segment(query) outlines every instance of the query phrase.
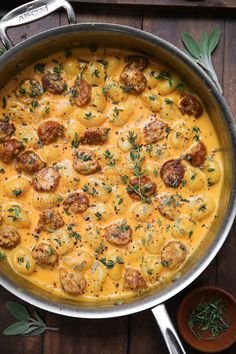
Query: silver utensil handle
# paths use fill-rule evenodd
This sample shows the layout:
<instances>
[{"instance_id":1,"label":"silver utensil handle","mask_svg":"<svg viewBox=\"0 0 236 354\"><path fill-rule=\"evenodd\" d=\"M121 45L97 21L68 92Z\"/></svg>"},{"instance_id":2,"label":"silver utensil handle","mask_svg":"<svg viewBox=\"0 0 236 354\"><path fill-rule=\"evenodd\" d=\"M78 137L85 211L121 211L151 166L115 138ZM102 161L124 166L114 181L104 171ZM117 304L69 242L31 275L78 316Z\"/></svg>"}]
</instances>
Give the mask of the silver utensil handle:
<instances>
[{"instance_id":1,"label":"silver utensil handle","mask_svg":"<svg viewBox=\"0 0 236 354\"><path fill-rule=\"evenodd\" d=\"M0 22L0 38L7 50L14 46L8 36L6 32L8 28L18 26L32 22L44 17L61 8L63 8L66 10L69 24L73 24L76 23L76 18L75 13L72 7L67 0L35 0L20 6L14 9L5 15Z\"/></svg>"},{"instance_id":2,"label":"silver utensil handle","mask_svg":"<svg viewBox=\"0 0 236 354\"><path fill-rule=\"evenodd\" d=\"M166 308L164 304L161 304L152 309L153 313L160 329L165 341L168 348L170 354L186 354L186 353L181 343L177 333L175 330L170 318L167 312Z\"/></svg>"}]
</instances>

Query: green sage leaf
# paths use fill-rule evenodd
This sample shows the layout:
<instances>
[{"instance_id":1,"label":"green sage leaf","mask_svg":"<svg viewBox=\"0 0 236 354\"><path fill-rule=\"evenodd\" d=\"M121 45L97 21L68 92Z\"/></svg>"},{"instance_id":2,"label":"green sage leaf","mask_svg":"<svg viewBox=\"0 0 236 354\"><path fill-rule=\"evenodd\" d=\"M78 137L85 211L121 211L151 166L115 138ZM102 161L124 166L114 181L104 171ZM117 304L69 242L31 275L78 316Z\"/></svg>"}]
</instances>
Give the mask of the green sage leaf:
<instances>
[{"instance_id":1,"label":"green sage leaf","mask_svg":"<svg viewBox=\"0 0 236 354\"><path fill-rule=\"evenodd\" d=\"M183 32L181 38L182 36L182 40L185 46L191 55L196 59L198 59L199 58L201 53L200 54L200 49L198 45L192 37L191 35L185 32Z\"/></svg>"},{"instance_id":2,"label":"green sage leaf","mask_svg":"<svg viewBox=\"0 0 236 354\"><path fill-rule=\"evenodd\" d=\"M45 326L39 327L33 326L35 327L32 327L25 331L22 335L25 336L34 336L39 335L45 332L46 331L46 327Z\"/></svg>"},{"instance_id":3,"label":"green sage leaf","mask_svg":"<svg viewBox=\"0 0 236 354\"><path fill-rule=\"evenodd\" d=\"M208 46L208 36L206 31L203 31L201 34L200 41L199 46L200 44L200 49L201 53L203 56L204 57L208 57L208 51L209 53Z\"/></svg>"},{"instance_id":4,"label":"green sage leaf","mask_svg":"<svg viewBox=\"0 0 236 354\"><path fill-rule=\"evenodd\" d=\"M24 333L30 326L31 325L27 322L23 321L19 321L19 322L14 323L4 330L3 334L7 336L19 335L20 334Z\"/></svg>"},{"instance_id":5,"label":"green sage leaf","mask_svg":"<svg viewBox=\"0 0 236 354\"><path fill-rule=\"evenodd\" d=\"M37 321L43 326L45 326L45 323L42 319L38 314L36 311L34 311L34 315Z\"/></svg>"},{"instance_id":6,"label":"green sage leaf","mask_svg":"<svg viewBox=\"0 0 236 354\"><path fill-rule=\"evenodd\" d=\"M220 30L218 27L214 29L213 30L210 35L208 40L208 44L209 52L212 53L215 49L219 41L220 37Z\"/></svg>"},{"instance_id":7,"label":"green sage leaf","mask_svg":"<svg viewBox=\"0 0 236 354\"><path fill-rule=\"evenodd\" d=\"M7 301L6 304L6 306L9 312L17 319L22 321L26 321L29 320L30 316L30 315L26 308L21 304L17 303L13 301Z\"/></svg>"}]
</instances>

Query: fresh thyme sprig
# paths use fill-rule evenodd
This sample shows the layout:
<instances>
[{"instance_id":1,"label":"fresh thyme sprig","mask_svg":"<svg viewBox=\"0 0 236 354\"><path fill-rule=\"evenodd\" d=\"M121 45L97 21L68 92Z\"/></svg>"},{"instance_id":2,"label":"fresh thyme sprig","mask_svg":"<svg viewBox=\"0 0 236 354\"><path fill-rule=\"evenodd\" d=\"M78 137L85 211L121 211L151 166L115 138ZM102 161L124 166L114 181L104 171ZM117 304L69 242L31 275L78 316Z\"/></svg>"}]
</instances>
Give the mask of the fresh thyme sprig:
<instances>
[{"instance_id":1,"label":"fresh thyme sprig","mask_svg":"<svg viewBox=\"0 0 236 354\"><path fill-rule=\"evenodd\" d=\"M197 43L189 33L183 32L182 35L182 40L186 48L186 53L198 64L203 68L204 68L216 85L222 95L223 91L212 63L211 55L217 46L220 38L220 29L215 27L209 36L206 31L202 31L199 43Z\"/></svg>"},{"instance_id":2,"label":"fresh thyme sprig","mask_svg":"<svg viewBox=\"0 0 236 354\"><path fill-rule=\"evenodd\" d=\"M200 303L192 311L189 315L188 320L188 326L193 333L196 338L199 339L210 340L224 332L229 328L230 324L229 319L224 319L226 309L224 304L221 299L214 298L216 299L204 300L203 298ZM212 334L210 337L201 336L205 332Z\"/></svg>"},{"instance_id":3,"label":"fresh thyme sprig","mask_svg":"<svg viewBox=\"0 0 236 354\"><path fill-rule=\"evenodd\" d=\"M11 314L19 321L14 323L5 329L3 333L4 335L9 336L19 335L26 336L32 336L39 335L43 333L47 330L57 331L59 328L52 327L48 327L39 315L34 311L34 317L33 319L25 306L16 302L12 301L6 301L6 307Z\"/></svg>"}]
</instances>

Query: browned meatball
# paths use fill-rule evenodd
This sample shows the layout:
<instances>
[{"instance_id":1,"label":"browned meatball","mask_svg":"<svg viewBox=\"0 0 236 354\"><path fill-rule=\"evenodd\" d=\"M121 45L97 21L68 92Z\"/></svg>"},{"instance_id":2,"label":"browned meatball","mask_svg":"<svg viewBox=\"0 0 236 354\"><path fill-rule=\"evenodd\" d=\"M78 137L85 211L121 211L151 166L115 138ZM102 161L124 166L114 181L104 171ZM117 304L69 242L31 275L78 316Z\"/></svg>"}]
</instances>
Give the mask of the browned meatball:
<instances>
[{"instance_id":1,"label":"browned meatball","mask_svg":"<svg viewBox=\"0 0 236 354\"><path fill-rule=\"evenodd\" d=\"M38 81L30 78L31 79L26 79L22 81L16 91L16 94L17 98L21 99L24 103L29 103L34 100L38 98L44 93L44 89L43 88Z\"/></svg>"},{"instance_id":2,"label":"browned meatball","mask_svg":"<svg viewBox=\"0 0 236 354\"><path fill-rule=\"evenodd\" d=\"M185 157L186 160L190 162L192 166L197 167L203 164L205 160L207 153L205 145L200 141L198 142L192 146L186 154Z\"/></svg>"},{"instance_id":3,"label":"browned meatball","mask_svg":"<svg viewBox=\"0 0 236 354\"><path fill-rule=\"evenodd\" d=\"M200 117L203 111L203 109L202 105L199 101L195 96L187 95L180 100L179 105L178 105L181 112L183 114L193 115L196 118Z\"/></svg>"},{"instance_id":4,"label":"browned meatball","mask_svg":"<svg viewBox=\"0 0 236 354\"><path fill-rule=\"evenodd\" d=\"M97 158L94 152L90 151L80 150L78 150L73 153L73 166L76 171L84 175L88 175L93 174L101 170L101 167Z\"/></svg>"},{"instance_id":5,"label":"browned meatball","mask_svg":"<svg viewBox=\"0 0 236 354\"><path fill-rule=\"evenodd\" d=\"M164 245L161 251L161 260L164 267L168 267L170 269L175 269L179 267L184 261L187 255L187 250L184 244L179 241L175 241L173 240Z\"/></svg>"},{"instance_id":6,"label":"browned meatball","mask_svg":"<svg viewBox=\"0 0 236 354\"><path fill-rule=\"evenodd\" d=\"M35 190L41 192L49 192L55 190L58 184L60 176L59 172L55 169L51 167L46 167L41 170L35 173L32 180L32 183Z\"/></svg>"},{"instance_id":7,"label":"browned meatball","mask_svg":"<svg viewBox=\"0 0 236 354\"><path fill-rule=\"evenodd\" d=\"M10 249L16 247L20 242L20 238L21 240L20 234L12 227L1 227L0 230L0 246L6 249Z\"/></svg>"},{"instance_id":8,"label":"browned meatball","mask_svg":"<svg viewBox=\"0 0 236 354\"><path fill-rule=\"evenodd\" d=\"M9 140L8 140L0 144L0 160L6 163L8 163L12 161L24 148L24 145L18 140L14 138Z\"/></svg>"},{"instance_id":9,"label":"browned meatball","mask_svg":"<svg viewBox=\"0 0 236 354\"><path fill-rule=\"evenodd\" d=\"M146 282L142 276L140 271L138 269L130 268L126 268L124 276L124 287L127 289L136 290L144 288L148 287L147 286Z\"/></svg>"},{"instance_id":10,"label":"browned meatball","mask_svg":"<svg viewBox=\"0 0 236 354\"><path fill-rule=\"evenodd\" d=\"M59 269L60 275L60 280L62 288L65 292L71 295L77 295L82 294L86 286L86 280L83 274L82 274L78 272L68 272L65 268L61 268Z\"/></svg>"},{"instance_id":11,"label":"browned meatball","mask_svg":"<svg viewBox=\"0 0 236 354\"><path fill-rule=\"evenodd\" d=\"M58 259L58 255L55 249L50 245L46 242L43 241L36 245L32 250L32 256L37 264L40 266L44 267L45 266L51 266L55 265L56 262L57 264Z\"/></svg>"},{"instance_id":12,"label":"browned meatball","mask_svg":"<svg viewBox=\"0 0 236 354\"><path fill-rule=\"evenodd\" d=\"M38 224L36 230L38 233L42 231L51 232L52 232L59 229L64 225L64 221L61 214L57 211L52 209L53 210L46 210L40 213L39 216Z\"/></svg>"},{"instance_id":13,"label":"browned meatball","mask_svg":"<svg viewBox=\"0 0 236 354\"><path fill-rule=\"evenodd\" d=\"M155 194L156 190L156 184L153 182L152 182L150 178L145 176L140 176L142 177L134 177L131 179L127 188L127 191L130 197L135 200L139 200L143 199L140 197L147 198ZM136 191L139 193L138 195L136 192Z\"/></svg>"},{"instance_id":14,"label":"browned meatball","mask_svg":"<svg viewBox=\"0 0 236 354\"><path fill-rule=\"evenodd\" d=\"M45 167L47 165L46 164L34 151L28 150L17 156L15 163L15 167L17 171L29 173L34 173L39 171Z\"/></svg>"},{"instance_id":15,"label":"browned meatball","mask_svg":"<svg viewBox=\"0 0 236 354\"><path fill-rule=\"evenodd\" d=\"M152 122L146 125L143 130L144 134L144 139L147 144L152 144L157 142L161 140L165 137L166 132L166 128L169 126L164 121L157 119Z\"/></svg>"},{"instance_id":16,"label":"browned meatball","mask_svg":"<svg viewBox=\"0 0 236 354\"><path fill-rule=\"evenodd\" d=\"M13 135L15 131L15 127L13 123L8 120L10 119L6 118L2 118L1 120L0 118L0 142L3 142L7 140Z\"/></svg>"},{"instance_id":17,"label":"browned meatball","mask_svg":"<svg viewBox=\"0 0 236 354\"><path fill-rule=\"evenodd\" d=\"M138 94L143 92L146 87L147 81L147 80L142 71L128 64L124 68L120 76L120 81L123 85L124 84L126 92L131 92L136 93Z\"/></svg>"},{"instance_id":18,"label":"browned meatball","mask_svg":"<svg viewBox=\"0 0 236 354\"><path fill-rule=\"evenodd\" d=\"M105 236L108 242L109 242L116 245L125 245L129 243L131 241L132 237L132 230L130 226L123 220L116 223L110 225L105 228Z\"/></svg>"},{"instance_id":19,"label":"browned meatball","mask_svg":"<svg viewBox=\"0 0 236 354\"><path fill-rule=\"evenodd\" d=\"M142 71L143 70L145 69L148 63L146 58L142 56L136 55L132 55L125 58L125 62L127 62L132 68L136 68Z\"/></svg>"},{"instance_id":20,"label":"browned meatball","mask_svg":"<svg viewBox=\"0 0 236 354\"><path fill-rule=\"evenodd\" d=\"M72 214L75 214L82 213L87 210L87 209L89 206L89 200L87 196L85 194L81 193L72 193L67 197L63 203L64 209L66 211Z\"/></svg>"},{"instance_id":21,"label":"browned meatball","mask_svg":"<svg viewBox=\"0 0 236 354\"><path fill-rule=\"evenodd\" d=\"M91 87L87 81L81 78L76 80L74 85L72 89L71 90L71 102L75 104L80 107L84 106L90 102L91 98Z\"/></svg>"},{"instance_id":22,"label":"browned meatball","mask_svg":"<svg viewBox=\"0 0 236 354\"><path fill-rule=\"evenodd\" d=\"M59 122L52 120L47 120L49 121L45 121L40 124L37 130L38 138L39 136L40 141L47 145L56 141L59 137L63 137L64 135L64 127Z\"/></svg>"},{"instance_id":23,"label":"browned meatball","mask_svg":"<svg viewBox=\"0 0 236 354\"><path fill-rule=\"evenodd\" d=\"M55 94L60 94L64 92L66 88L66 84L64 80L62 78L60 74L52 72L46 72L44 76L42 78L42 84L45 91L48 91Z\"/></svg>"},{"instance_id":24,"label":"browned meatball","mask_svg":"<svg viewBox=\"0 0 236 354\"><path fill-rule=\"evenodd\" d=\"M166 186L175 188L178 187L182 180L184 176L184 171L185 173L184 167L181 162L177 159L175 160L169 160L164 163L161 167L160 171L160 175Z\"/></svg>"},{"instance_id":25,"label":"browned meatball","mask_svg":"<svg viewBox=\"0 0 236 354\"><path fill-rule=\"evenodd\" d=\"M156 199L157 199L158 207L159 212L165 217L170 220L174 220L179 217L180 213L179 206L180 206L175 197L175 196L169 193L163 193L159 195L158 195Z\"/></svg>"},{"instance_id":26,"label":"browned meatball","mask_svg":"<svg viewBox=\"0 0 236 354\"><path fill-rule=\"evenodd\" d=\"M109 129L107 128L87 128L84 132L80 139L80 143L82 144L95 145L101 145L105 143L108 139L108 135Z\"/></svg>"}]
</instances>

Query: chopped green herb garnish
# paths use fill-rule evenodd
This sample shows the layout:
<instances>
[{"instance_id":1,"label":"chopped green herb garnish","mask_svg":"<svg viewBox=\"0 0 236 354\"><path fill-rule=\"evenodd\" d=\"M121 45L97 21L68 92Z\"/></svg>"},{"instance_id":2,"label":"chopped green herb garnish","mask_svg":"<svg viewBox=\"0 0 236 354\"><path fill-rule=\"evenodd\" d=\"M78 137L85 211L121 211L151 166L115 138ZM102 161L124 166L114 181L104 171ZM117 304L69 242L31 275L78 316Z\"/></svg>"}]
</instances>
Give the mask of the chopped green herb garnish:
<instances>
[{"instance_id":1,"label":"chopped green herb garnish","mask_svg":"<svg viewBox=\"0 0 236 354\"><path fill-rule=\"evenodd\" d=\"M188 317L188 326L189 328L197 339L212 339L218 336L224 332L227 331L230 326L230 319L226 315L226 307L221 299L217 298L214 298L206 300L203 298L199 304L192 310ZM203 336L204 333L208 335Z\"/></svg>"},{"instance_id":2,"label":"chopped green herb garnish","mask_svg":"<svg viewBox=\"0 0 236 354\"><path fill-rule=\"evenodd\" d=\"M39 72L43 73L45 69L45 64L43 63L38 63L34 66L34 70L36 71L40 71Z\"/></svg>"}]
</instances>

